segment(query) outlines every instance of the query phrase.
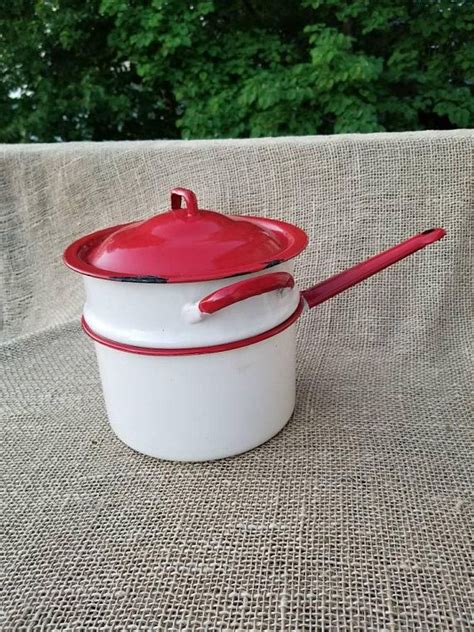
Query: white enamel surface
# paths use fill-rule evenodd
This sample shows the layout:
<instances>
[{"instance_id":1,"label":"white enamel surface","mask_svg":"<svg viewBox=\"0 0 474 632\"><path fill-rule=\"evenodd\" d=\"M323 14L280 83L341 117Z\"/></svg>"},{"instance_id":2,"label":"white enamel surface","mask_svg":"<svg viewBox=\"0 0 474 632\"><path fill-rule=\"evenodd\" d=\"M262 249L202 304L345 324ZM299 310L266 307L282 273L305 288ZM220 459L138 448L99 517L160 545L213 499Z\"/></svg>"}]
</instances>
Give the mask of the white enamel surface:
<instances>
[{"instance_id":1,"label":"white enamel surface","mask_svg":"<svg viewBox=\"0 0 474 632\"><path fill-rule=\"evenodd\" d=\"M253 448L268 440L282 429L292 414L295 402L295 324L275 336L256 344L219 353L184 356L146 356L120 351L95 343L108 417L113 430L122 441L135 450L154 457L178 461L201 461L223 458L241 453Z\"/></svg>"},{"instance_id":2,"label":"white enamel surface","mask_svg":"<svg viewBox=\"0 0 474 632\"><path fill-rule=\"evenodd\" d=\"M84 316L91 329L104 337L127 344L145 347L174 348L209 346L247 338L271 329L291 316L299 304L300 294L297 288L274 291L244 300L203 318L197 312L196 303L212 292L240 280L272 272L283 271L293 273L293 262L286 262L268 270L232 278L196 283L177 283L163 284L110 281L87 276L83 277L87 296L84 311Z\"/></svg>"}]
</instances>

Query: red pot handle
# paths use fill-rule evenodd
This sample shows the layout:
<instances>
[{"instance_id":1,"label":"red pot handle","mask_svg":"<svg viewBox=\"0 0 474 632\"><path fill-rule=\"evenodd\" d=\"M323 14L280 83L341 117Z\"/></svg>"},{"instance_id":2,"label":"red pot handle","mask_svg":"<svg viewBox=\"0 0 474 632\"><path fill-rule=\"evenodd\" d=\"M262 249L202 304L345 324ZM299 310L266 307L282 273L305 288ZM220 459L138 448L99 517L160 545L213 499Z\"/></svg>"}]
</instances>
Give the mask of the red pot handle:
<instances>
[{"instance_id":1,"label":"red pot handle","mask_svg":"<svg viewBox=\"0 0 474 632\"><path fill-rule=\"evenodd\" d=\"M402 242L397 245L322 282L302 292L303 297L310 308L314 307L364 280L388 267L419 250L439 240L445 236L446 232L443 228L432 228Z\"/></svg>"},{"instance_id":2,"label":"red pot handle","mask_svg":"<svg viewBox=\"0 0 474 632\"><path fill-rule=\"evenodd\" d=\"M185 188L178 187L171 190L171 206L172 210L178 210L182 208L181 205L183 199L187 205L183 209L187 217L192 217L196 216L199 212L198 204L196 196L194 192L190 190Z\"/></svg>"},{"instance_id":3,"label":"red pot handle","mask_svg":"<svg viewBox=\"0 0 474 632\"><path fill-rule=\"evenodd\" d=\"M200 320L202 316L212 314L224 308L251 297L277 290L294 287L295 283L292 275L286 272L275 272L242 280L219 289L200 300L197 304L190 306L189 313L190 319L195 321ZM194 318L191 311L194 311Z\"/></svg>"}]
</instances>

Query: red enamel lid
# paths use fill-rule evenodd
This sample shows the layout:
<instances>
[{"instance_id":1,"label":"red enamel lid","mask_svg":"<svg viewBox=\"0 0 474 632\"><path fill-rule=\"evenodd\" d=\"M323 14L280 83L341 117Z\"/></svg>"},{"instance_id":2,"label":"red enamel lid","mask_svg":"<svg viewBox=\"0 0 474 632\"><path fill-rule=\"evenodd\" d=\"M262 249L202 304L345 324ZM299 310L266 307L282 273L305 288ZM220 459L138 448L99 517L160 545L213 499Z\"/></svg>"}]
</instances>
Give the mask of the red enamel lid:
<instances>
[{"instance_id":1,"label":"red enamel lid","mask_svg":"<svg viewBox=\"0 0 474 632\"><path fill-rule=\"evenodd\" d=\"M148 220L107 228L81 238L69 246L64 253L65 264L83 274L108 279L141 282L180 282L201 281L227 277L261 270L293 258L307 246L307 234L296 226L280 221L247 216L227 216L213 211L199 209L195 195L191 190L176 188L171 193L171 210L155 216ZM182 198L187 204L181 209Z\"/></svg>"}]
</instances>

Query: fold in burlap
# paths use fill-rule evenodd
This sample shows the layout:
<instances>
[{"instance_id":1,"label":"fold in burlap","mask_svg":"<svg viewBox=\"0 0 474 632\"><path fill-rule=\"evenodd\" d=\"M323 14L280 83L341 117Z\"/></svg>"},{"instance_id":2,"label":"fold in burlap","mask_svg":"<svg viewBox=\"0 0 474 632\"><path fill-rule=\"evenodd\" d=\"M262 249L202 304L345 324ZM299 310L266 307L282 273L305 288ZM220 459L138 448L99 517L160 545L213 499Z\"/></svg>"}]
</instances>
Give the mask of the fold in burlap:
<instances>
[{"instance_id":1,"label":"fold in burlap","mask_svg":"<svg viewBox=\"0 0 474 632\"><path fill-rule=\"evenodd\" d=\"M86 630L468 630L472 624L468 574L471 567L469 494L472 460L471 250L473 137L470 131L236 141L162 142L3 146L0 170L3 326L1 401L5 483L2 602L3 629ZM289 426L267 444L236 458L204 464L164 463L132 452L114 437L107 424L92 344L80 331L78 320L83 299L81 279L61 264L62 249L77 237L98 228L149 215L167 208L169 188L180 185L195 189L202 206L230 213L263 214L297 223L308 232L311 244L298 261L297 278L302 288L429 227L445 226L448 237L305 315L299 322L298 403Z\"/></svg>"}]
</instances>

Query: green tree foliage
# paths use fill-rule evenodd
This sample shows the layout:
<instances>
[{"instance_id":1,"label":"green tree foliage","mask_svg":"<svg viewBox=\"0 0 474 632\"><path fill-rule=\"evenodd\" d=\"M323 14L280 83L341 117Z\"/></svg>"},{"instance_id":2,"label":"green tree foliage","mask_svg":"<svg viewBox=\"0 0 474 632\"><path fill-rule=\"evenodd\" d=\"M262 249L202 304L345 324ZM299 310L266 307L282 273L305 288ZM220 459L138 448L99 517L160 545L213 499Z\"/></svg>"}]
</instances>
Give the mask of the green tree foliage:
<instances>
[{"instance_id":1,"label":"green tree foliage","mask_svg":"<svg viewBox=\"0 0 474 632\"><path fill-rule=\"evenodd\" d=\"M472 126L474 122L473 76L474 62L473 22L474 0L18 0L5 2L0 17L0 138L3 142L105 139L244 137L276 135L433 129Z\"/></svg>"}]
</instances>

